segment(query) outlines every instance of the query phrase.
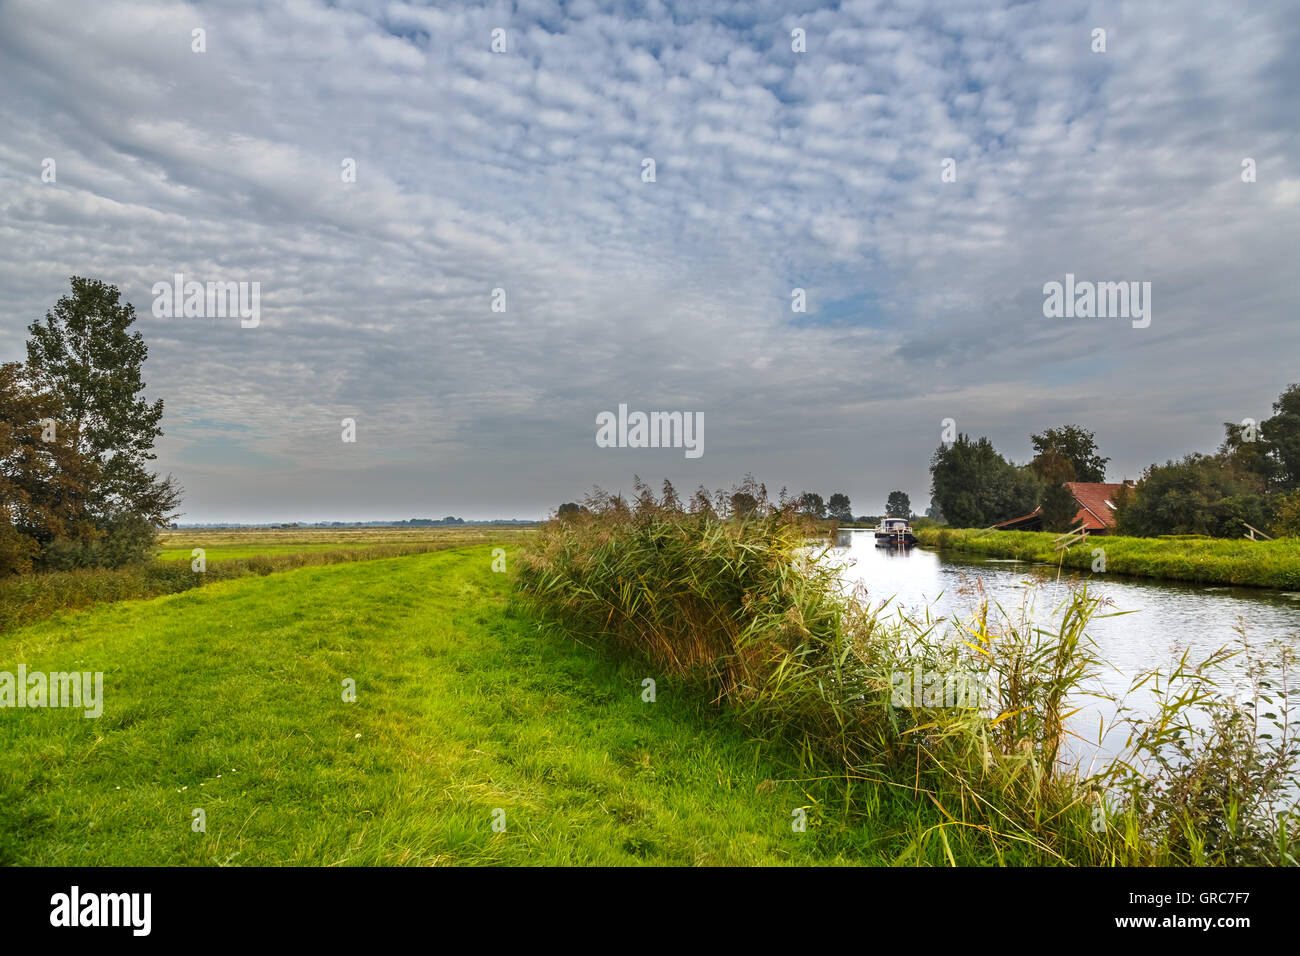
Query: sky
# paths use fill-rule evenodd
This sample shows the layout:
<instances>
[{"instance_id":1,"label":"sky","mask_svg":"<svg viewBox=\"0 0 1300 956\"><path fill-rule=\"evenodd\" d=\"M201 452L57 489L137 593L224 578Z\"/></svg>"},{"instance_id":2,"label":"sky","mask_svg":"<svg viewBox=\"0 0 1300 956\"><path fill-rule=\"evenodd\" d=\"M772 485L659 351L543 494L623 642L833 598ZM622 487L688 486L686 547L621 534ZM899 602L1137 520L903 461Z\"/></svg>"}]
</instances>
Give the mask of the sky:
<instances>
[{"instance_id":1,"label":"sky","mask_svg":"<svg viewBox=\"0 0 1300 956\"><path fill-rule=\"evenodd\" d=\"M929 503L928 465L948 418L962 434L985 435L1012 461L1028 461L1032 432L1072 422L1094 431L1113 480L1139 477L1147 465L1218 446L1225 422L1267 418L1279 392L1300 378L1300 111L1300 16L1289 2L1015 3L605 3L171 2L0 0L0 362L23 358L27 327L67 292L73 274L114 283L134 306L148 348L147 395L166 403L156 466L185 486L182 522L539 517L596 486L630 492L633 474L689 492L739 483L747 472L776 490L848 493L858 514L879 514L891 489L906 491L918 513ZM1044 285L1077 281L1151 283L1150 325L1119 318L1044 316ZM619 408L702 415L703 450L598 446L597 416ZM186 281L259 283L257 325L233 317L155 314L155 284Z\"/></svg>"}]
</instances>

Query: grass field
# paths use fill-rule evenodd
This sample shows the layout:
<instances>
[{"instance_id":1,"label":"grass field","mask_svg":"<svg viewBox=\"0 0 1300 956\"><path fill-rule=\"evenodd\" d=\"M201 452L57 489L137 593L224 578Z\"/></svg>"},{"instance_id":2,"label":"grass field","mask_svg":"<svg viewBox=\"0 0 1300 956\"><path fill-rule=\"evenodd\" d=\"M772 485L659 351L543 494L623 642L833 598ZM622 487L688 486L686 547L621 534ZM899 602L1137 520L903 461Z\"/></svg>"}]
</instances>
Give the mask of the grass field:
<instances>
[{"instance_id":1,"label":"grass field","mask_svg":"<svg viewBox=\"0 0 1300 956\"><path fill-rule=\"evenodd\" d=\"M242 578L147 601L123 601L56 617L0 636L0 670L103 670L105 706L99 720L63 709L0 709L0 863L32 865L261 864L704 864L882 862L906 846L859 829L845 831L795 784L774 782L781 774L734 726L680 698L670 682L660 680L656 703L642 702L641 673L542 630L509 608L507 575L491 572L492 547L478 547ZM791 832L794 807L809 807L807 833ZM356 703L341 699L344 678L356 680ZM206 813L206 833L191 830L196 807ZM895 834L930 816L922 807L916 821L894 820ZM493 832L493 812L504 810L505 831Z\"/></svg>"},{"instance_id":2,"label":"grass field","mask_svg":"<svg viewBox=\"0 0 1300 956\"><path fill-rule=\"evenodd\" d=\"M1300 590L1300 539L1293 538L1270 541L1251 541L1243 539L1173 539L1094 536L1066 551L1063 562L1065 566L1090 571L1096 558L1092 552L1098 547L1105 551L1106 572L1206 584L1266 587L1287 590ZM1056 535L1046 532L983 531L971 529L924 528L916 530L918 541L922 546L1000 558L1012 558L1056 564L1062 559L1052 546Z\"/></svg>"},{"instance_id":3,"label":"grass field","mask_svg":"<svg viewBox=\"0 0 1300 956\"><path fill-rule=\"evenodd\" d=\"M907 767L906 779L890 779L883 766L851 780L800 769L807 755L773 733L755 741L743 720L690 684L619 656L606 640L576 643L547 625L513 592L513 575L492 570L530 529L435 529L328 540L332 532L188 533L165 542L165 550L223 554L200 576L177 560L158 561L122 580L97 572L15 579L0 585L0 599L26 588L39 596L23 608L42 619L0 632L0 672L103 671L104 715L88 720L80 710L0 708L0 865L606 865L1043 864L1103 862L1068 829L1056 850L1035 840L985 840L916 784L936 768ZM129 590L150 576L181 583L177 592L140 600ZM58 601L91 587L97 606L73 611ZM654 703L641 699L646 676L658 681ZM791 829L796 809L806 812L807 832ZM355 702L343 699L348 680L355 682ZM205 830L197 832L194 810L202 810Z\"/></svg>"},{"instance_id":4,"label":"grass field","mask_svg":"<svg viewBox=\"0 0 1300 956\"><path fill-rule=\"evenodd\" d=\"M193 548L203 548L208 561L244 559L252 557L320 553L338 550L358 550L378 548L408 548L412 550L433 550L429 545L439 548L519 541L531 532L527 527L474 525L469 527L449 526L402 528L295 528L185 529L164 531L160 534L158 559L162 561L191 561Z\"/></svg>"},{"instance_id":5,"label":"grass field","mask_svg":"<svg viewBox=\"0 0 1300 956\"><path fill-rule=\"evenodd\" d=\"M61 611L80 609L107 602L158 597L249 575L264 575L303 567L380 559L492 542L500 547L526 540L533 530L512 525L402 529L256 529L166 532L162 535L158 560L114 569L79 569L0 578L0 633L49 617ZM203 549L203 571L195 571L195 548Z\"/></svg>"}]
</instances>

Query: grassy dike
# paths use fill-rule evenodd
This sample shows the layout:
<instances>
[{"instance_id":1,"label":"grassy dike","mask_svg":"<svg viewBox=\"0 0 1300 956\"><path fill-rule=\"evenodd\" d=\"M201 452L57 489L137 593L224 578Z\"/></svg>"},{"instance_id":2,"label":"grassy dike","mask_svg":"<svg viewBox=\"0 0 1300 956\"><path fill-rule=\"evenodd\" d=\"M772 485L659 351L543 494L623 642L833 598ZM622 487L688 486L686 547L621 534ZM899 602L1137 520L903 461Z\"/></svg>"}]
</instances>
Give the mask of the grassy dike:
<instances>
[{"instance_id":1,"label":"grassy dike","mask_svg":"<svg viewBox=\"0 0 1300 956\"><path fill-rule=\"evenodd\" d=\"M508 575L491 573L490 545L236 579L146 601L125 600L56 616L0 635L0 671L104 671L104 712L98 720L67 709L0 709L0 865L814 864L891 862L908 845L866 829L840 827L815 788L780 781L781 772L742 731L661 677L655 703L642 702L642 669L577 646L511 608ZM808 832L792 833L792 808L807 807ZM356 703L342 701L343 679L356 680ZM206 813L206 833L191 828L196 807ZM920 820L901 819L885 829L904 833ZM492 830L496 809L504 810L505 831Z\"/></svg>"},{"instance_id":2,"label":"grassy dike","mask_svg":"<svg viewBox=\"0 0 1300 956\"><path fill-rule=\"evenodd\" d=\"M1222 539L1171 539L1110 536L1094 536L1064 552L1063 566L1090 571L1095 559L1093 552L1097 547L1105 550L1106 572L1186 582L1300 590L1300 539L1257 541ZM1063 557L1052 548L1056 534L1045 532L984 531L969 529L925 528L916 531L918 542L925 547L997 558L1011 558L1057 564Z\"/></svg>"},{"instance_id":3,"label":"grassy dike","mask_svg":"<svg viewBox=\"0 0 1300 956\"><path fill-rule=\"evenodd\" d=\"M155 561L123 567L55 571L0 578L0 633L41 620L57 612L116 601L145 599L182 592L245 576L265 575L306 567L383 559L491 542L499 546L528 539L528 530L481 526L470 528L371 529L278 531L274 529L177 531L162 533ZM206 568L200 573L192 570L195 548L202 548Z\"/></svg>"}]
</instances>

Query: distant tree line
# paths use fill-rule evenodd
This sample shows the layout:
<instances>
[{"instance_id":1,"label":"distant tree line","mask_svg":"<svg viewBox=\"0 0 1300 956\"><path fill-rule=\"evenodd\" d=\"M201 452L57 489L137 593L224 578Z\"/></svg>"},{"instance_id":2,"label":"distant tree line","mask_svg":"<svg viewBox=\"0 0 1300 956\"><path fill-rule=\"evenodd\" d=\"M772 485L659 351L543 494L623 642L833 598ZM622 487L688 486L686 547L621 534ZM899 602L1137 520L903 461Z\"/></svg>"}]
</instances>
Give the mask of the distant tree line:
<instances>
[{"instance_id":1,"label":"distant tree line","mask_svg":"<svg viewBox=\"0 0 1300 956\"><path fill-rule=\"evenodd\" d=\"M951 444L938 447L931 461L932 514L955 527L984 527L1033 512L1041 502L1054 513L1044 526L1054 526L1074 514L1067 506L1071 498L1063 483L1076 480L1100 481L1107 459L1099 458L1091 432L1069 424L1059 429L1049 429L1030 438L1039 453L1030 464L1019 466L1005 459L985 436L973 441L966 434L959 434Z\"/></svg>"},{"instance_id":2,"label":"distant tree line","mask_svg":"<svg viewBox=\"0 0 1300 956\"><path fill-rule=\"evenodd\" d=\"M1262 422L1224 423L1225 437L1216 454L1187 454L1182 460L1150 465L1133 486L1122 486L1115 495L1117 530L1122 535L1199 534L1220 537L1240 537L1250 526L1276 534L1300 535L1300 385L1290 385L1273 405L1274 415ZM1065 483L1104 481L1108 459L1099 455L1093 433L1077 425L1065 425L1030 436L1036 457L1020 466L1001 456L985 436L975 440L964 434L935 451L930 465L932 505L929 513L955 527L984 527L1029 514L1041 505L1044 528L1061 532L1070 526L1079 508Z\"/></svg>"},{"instance_id":3,"label":"distant tree line","mask_svg":"<svg viewBox=\"0 0 1300 956\"><path fill-rule=\"evenodd\" d=\"M157 531L176 517L182 490L171 477L161 478L150 470L154 444L162 434L163 401L146 402L141 368L148 352L141 334L129 331L136 315L114 285L73 276L71 294L61 297L53 309L30 326L26 361L0 364L0 575L38 570L120 565L152 556Z\"/></svg>"},{"instance_id":4,"label":"distant tree line","mask_svg":"<svg viewBox=\"0 0 1300 956\"><path fill-rule=\"evenodd\" d=\"M748 474L744 482L728 491L709 492L702 484L690 501L683 505L670 481L664 480L664 503L669 510L682 509L693 512L709 511L719 517L744 517L763 512L765 507L789 510L804 517L819 520L832 519L841 524L878 521L877 515L854 518L850 498L842 492L833 493L827 501L818 493L805 491L794 497L783 487L775 503L768 505L766 486L757 482ZM911 517L910 500L904 492L896 491L889 495L885 513L890 516ZM559 505L557 516L561 519L587 513L590 507L574 502Z\"/></svg>"},{"instance_id":5,"label":"distant tree line","mask_svg":"<svg viewBox=\"0 0 1300 956\"><path fill-rule=\"evenodd\" d=\"M664 479L659 495L637 476L633 476L634 495L631 499L596 488L580 503L568 502L559 506L555 516L562 521L589 515L624 515L652 513L692 514L719 520L765 519L781 513L791 518L823 519L827 517L827 510L820 497L808 493L793 495L785 488L781 489L775 501L770 498L765 484L757 481L752 474L747 474L742 482L729 488L711 491L701 484L690 498L683 498L669 480ZM846 507L848 498L842 495Z\"/></svg>"}]
</instances>

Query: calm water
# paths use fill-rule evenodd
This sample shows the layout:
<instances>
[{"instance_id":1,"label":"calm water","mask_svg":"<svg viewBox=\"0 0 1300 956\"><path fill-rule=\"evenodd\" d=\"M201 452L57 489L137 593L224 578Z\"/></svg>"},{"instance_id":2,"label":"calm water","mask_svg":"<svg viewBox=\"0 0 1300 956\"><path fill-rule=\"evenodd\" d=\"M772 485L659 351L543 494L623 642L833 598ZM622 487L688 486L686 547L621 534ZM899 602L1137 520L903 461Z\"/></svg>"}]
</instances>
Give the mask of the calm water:
<instances>
[{"instance_id":1,"label":"calm water","mask_svg":"<svg viewBox=\"0 0 1300 956\"><path fill-rule=\"evenodd\" d=\"M1057 568L1018 561L978 559L916 548L903 551L876 547L871 531L842 531L826 559L835 562L847 587L862 586L873 607L887 601L886 614L905 613L915 617L967 618L978 608L980 584L991 605L997 602L1016 618L1025 607L1034 621L1046 625L1069 592L1070 585L1088 579L1090 593L1112 605L1097 612L1134 611L1118 617L1096 617L1087 629L1109 669L1100 678L1107 691L1122 695L1134 674L1176 661L1184 649L1190 649L1189 661L1197 661L1236 639L1234 628L1243 623L1249 645L1265 648L1271 639L1281 639L1300 651L1300 593L1247 588L1208 587L1063 571L1058 582ZM1110 719L1110 711L1091 698L1075 702L1083 708L1076 731L1095 741L1099 716ZM1241 691L1248 685L1236 665L1228 664L1227 677ZM1118 729L1102 741L1102 751L1110 753L1124 740ZM1075 753L1086 762L1095 748L1080 746ZM1141 710L1146 708L1142 699L1130 701Z\"/></svg>"}]
</instances>

